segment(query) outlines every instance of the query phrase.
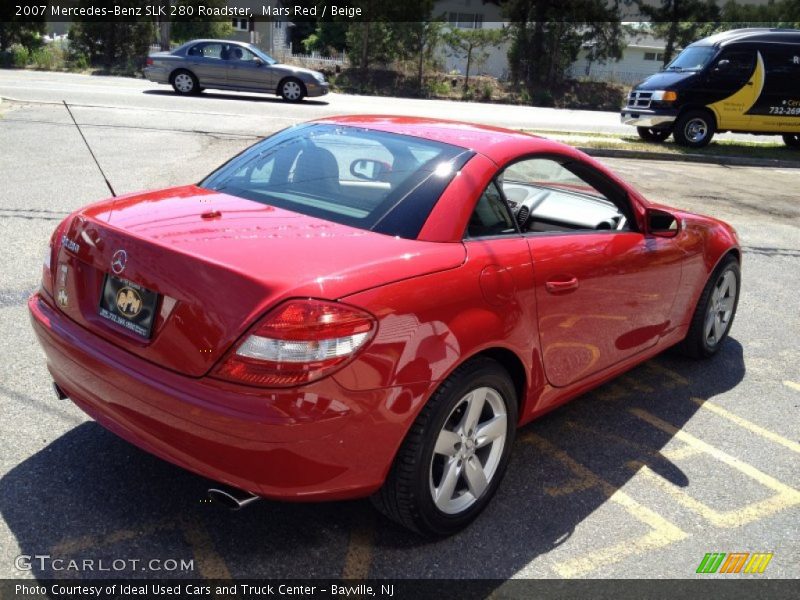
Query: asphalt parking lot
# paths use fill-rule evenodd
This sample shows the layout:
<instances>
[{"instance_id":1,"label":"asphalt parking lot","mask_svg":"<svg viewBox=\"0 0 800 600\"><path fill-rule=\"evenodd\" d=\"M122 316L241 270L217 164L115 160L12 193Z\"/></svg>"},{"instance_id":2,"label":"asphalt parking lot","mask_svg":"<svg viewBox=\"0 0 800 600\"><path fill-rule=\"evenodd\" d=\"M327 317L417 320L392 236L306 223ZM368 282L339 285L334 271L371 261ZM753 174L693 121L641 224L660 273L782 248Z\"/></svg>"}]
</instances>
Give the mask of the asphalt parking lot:
<instances>
[{"instance_id":1,"label":"asphalt parking lot","mask_svg":"<svg viewBox=\"0 0 800 600\"><path fill-rule=\"evenodd\" d=\"M66 559L154 559L193 560L194 569L169 572L174 577L289 577L692 578L706 552L773 553L763 574L705 575L701 577L797 578L800 561L800 439L800 318L797 283L800 279L800 169L772 169L610 159L605 161L652 199L729 220L739 231L744 251L742 298L729 341L715 359L698 363L664 354L521 430L509 471L493 503L473 526L449 540L423 541L375 515L368 501L313 504L262 502L232 514L204 500L210 482L141 452L102 429L69 402L57 400L28 321L25 300L38 285L42 255L52 228L72 209L108 195L105 185L64 108L55 103L4 102L0 107L0 227L3 241L0 271L0 577L109 577L109 572L63 572L44 562L19 571L18 555L45 555ZM228 98L225 110L201 108L200 100L163 96L159 107L85 106L73 109L117 193L195 181L262 135L292 122L279 116L285 105ZM128 564L117 576L162 577L166 573ZM255 128L245 126L258 110L265 112Z\"/></svg>"}]
</instances>

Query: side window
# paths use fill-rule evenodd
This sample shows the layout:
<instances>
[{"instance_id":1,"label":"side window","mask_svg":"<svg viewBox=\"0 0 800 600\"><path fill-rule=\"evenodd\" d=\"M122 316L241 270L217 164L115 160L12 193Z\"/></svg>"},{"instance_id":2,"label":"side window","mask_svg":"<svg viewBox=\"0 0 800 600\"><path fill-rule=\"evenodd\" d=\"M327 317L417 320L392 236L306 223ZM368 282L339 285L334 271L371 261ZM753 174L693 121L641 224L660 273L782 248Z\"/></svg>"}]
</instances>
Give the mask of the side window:
<instances>
[{"instance_id":1,"label":"side window","mask_svg":"<svg viewBox=\"0 0 800 600\"><path fill-rule=\"evenodd\" d=\"M223 45L219 43L206 43L204 44L199 44L191 48L188 55L206 58L218 59L222 58L223 50Z\"/></svg>"},{"instance_id":2,"label":"side window","mask_svg":"<svg viewBox=\"0 0 800 600\"><path fill-rule=\"evenodd\" d=\"M713 78L722 81L729 82L733 85L744 85L753 73L755 68L755 53L751 50L731 50L722 54L712 69Z\"/></svg>"},{"instance_id":3,"label":"side window","mask_svg":"<svg viewBox=\"0 0 800 600\"><path fill-rule=\"evenodd\" d=\"M247 62L252 63L257 59L256 55L252 52L244 48L235 45L231 45L228 52L227 56L228 60L239 61Z\"/></svg>"},{"instance_id":4,"label":"side window","mask_svg":"<svg viewBox=\"0 0 800 600\"><path fill-rule=\"evenodd\" d=\"M553 159L536 157L520 161L506 168L499 180L522 232L557 232L611 230L623 231L628 229L626 214L599 188L606 187L593 185L578 174L585 168L561 163Z\"/></svg>"},{"instance_id":5,"label":"side window","mask_svg":"<svg viewBox=\"0 0 800 600\"><path fill-rule=\"evenodd\" d=\"M467 234L469 238L474 238L516 233L516 228L511 215L495 183L491 182L477 203L474 211L470 218Z\"/></svg>"}]
</instances>

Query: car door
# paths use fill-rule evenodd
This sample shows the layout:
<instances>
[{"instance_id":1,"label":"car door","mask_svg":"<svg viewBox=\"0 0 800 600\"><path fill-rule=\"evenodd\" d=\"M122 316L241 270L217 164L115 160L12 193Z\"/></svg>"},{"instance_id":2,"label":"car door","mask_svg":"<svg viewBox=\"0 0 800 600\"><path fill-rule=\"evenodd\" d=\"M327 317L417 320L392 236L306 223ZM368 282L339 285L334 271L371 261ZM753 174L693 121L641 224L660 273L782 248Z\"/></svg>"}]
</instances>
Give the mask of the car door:
<instances>
[{"instance_id":1,"label":"car door","mask_svg":"<svg viewBox=\"0 0 800 600\"><path fill-rule=\"evenodd\" d=\"M670 311L681 277L682 252L673 239L649 237L638 231L626 191L589 165L565 158L536 156L520 161L506 168L501 179L504 193L512 205L530 251L533 265L538 328L545 374L551 385L566 386L607 368L654 345L662 334L675 325L669 321Z\"/></svg>"},{"instance_id":2,"label":"car door","mask_svg":"<svg viewBox=\"0 0 800 600\"><path fill-rule=\"evenodd\" d=\"M238 89L264 92L274 90L271 80L272 79L269 67L250 50L236 45L231 45L227 62L227 80L229 85Z\"/></svg>"},{"instance_id":3,"label":"car door","mask_svg":"<svg viewBox=\"0 0 800 600\"><path fill-rule=\"evenodd\" d=\"M706 87L710 98L709 107L713 109L717 116L717 129L736 129L747 130L752 120L749 110L755 103L761 92L764 80L763 62L754 49L738 49L732 48L722 52L709 68L706 75Z\"/></svg>"},{"instance_id":4,"label":"car door","mask_svg":"<svg viewBox=\"0 0 800 600\"><path fill-rule=\"evenodd\" d=\"M484 309L495 313L495 317L487 322L472 315L476 337L493 336L492 344L507 344L512 347L529 348L533 357L537 344L530 344L531 337L535 335L535 303L533 274L528 244L516 226L512 215L496 183L492 181L480 196L471 216L463 239L467 254L465 267L476 278L478 285L477 294Z\"/></svg>"},{"instance_id":5,"label":"car door","mask_svg":"<svg viewBox=\"0 0 800 600\"><path fill-rule=\"evenodd\" d=\"M225 86L227 82L227 68L225 58L228 44L217 42L203 42L194 46L187 51L186 57L189 68L197 77L201 87Z\"/></svg>"}]
</instances>

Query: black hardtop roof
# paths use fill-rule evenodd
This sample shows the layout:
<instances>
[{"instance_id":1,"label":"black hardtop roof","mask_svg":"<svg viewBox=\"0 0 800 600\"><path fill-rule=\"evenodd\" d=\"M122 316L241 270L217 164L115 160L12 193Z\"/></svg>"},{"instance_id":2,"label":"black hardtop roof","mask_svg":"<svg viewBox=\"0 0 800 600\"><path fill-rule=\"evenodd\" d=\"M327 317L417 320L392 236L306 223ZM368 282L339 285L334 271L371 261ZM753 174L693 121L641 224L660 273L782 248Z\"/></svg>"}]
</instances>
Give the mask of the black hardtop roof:
<instances>
[{"instance_id":1,"label":"black hardtop roof","mask_svg":"<svg viewBox=\"0 0 800 600\"><path fill-rule=\"evenodd\" d=\"M744 29L738 29L721 32L695 42L691 45L723 47L735 43L779 43L800 44L800 30L796 29L768 28L748 28Z\"/></svg>"}]
</instances>

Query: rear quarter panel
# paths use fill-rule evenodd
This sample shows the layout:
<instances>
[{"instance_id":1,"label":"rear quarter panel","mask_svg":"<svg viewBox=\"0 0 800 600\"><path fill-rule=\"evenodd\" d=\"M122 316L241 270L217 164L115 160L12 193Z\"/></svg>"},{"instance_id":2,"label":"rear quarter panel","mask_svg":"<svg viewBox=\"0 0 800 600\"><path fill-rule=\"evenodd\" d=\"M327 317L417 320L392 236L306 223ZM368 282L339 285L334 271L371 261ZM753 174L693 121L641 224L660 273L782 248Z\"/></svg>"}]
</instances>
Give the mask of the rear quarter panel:
<instances>
[{"instance_id":1,"label":"rear quarter panel","mask_svg":"<svg viewBox=\"0 0 800 600\"><path fill-rule=\"evenodd\" d=\"M676 297L673 314L680 323L688 326L699 298L706 283L720 261L731 251L736 253L737 258L741 263L741 252L735 232L731 226L719 220L686 212L679 212L667 207L657 206L678 215L681 222L681 231L678 239L686 254L680 288Z\"/></svg>"},{"instance_id":2,"label":"rear quarter panel","mask_svg":"<svg viewBox=\"0 0 800 600\"><path fill-rule=\"evenodd\" d=\"M502 349L512 352L522 364L526 375L526 387L520 402L520 414L526 414L526 399L537 397L544 384L535 325L535 293L529 252L523 238L466 242L468 259L458 268L397 282L346 297L343 301L366 308L378 319L378 331L374 340L355 361L334 375L338 383L347 389L360 390L432 382L431 391L459 365L480 352L491 349ZM507 264L519 265L505 270L498 279L499 285L486 282L486 268L495 269L496 255L503 255ZM409 423L422 406L408 407Z\"/></svg>"}]
</instances>

